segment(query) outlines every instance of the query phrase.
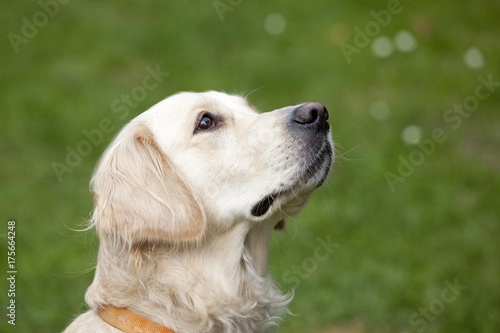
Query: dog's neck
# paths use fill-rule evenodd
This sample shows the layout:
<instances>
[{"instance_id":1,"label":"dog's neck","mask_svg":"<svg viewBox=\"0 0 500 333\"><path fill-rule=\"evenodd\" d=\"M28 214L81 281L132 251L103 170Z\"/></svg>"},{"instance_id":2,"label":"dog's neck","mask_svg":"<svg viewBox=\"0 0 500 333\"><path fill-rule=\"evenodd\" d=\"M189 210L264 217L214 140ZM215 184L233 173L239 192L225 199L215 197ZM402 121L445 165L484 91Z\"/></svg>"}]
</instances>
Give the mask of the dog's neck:
<instances>
[{"instance_id":1,"label":"dog's neck","mask_svg":"<svg viewBox=\"0 0 500 333\"><path fill-rule=\"evenodd\" d=\"M218 231L213 233L214 237L207 237L197 245L171 246L158 246L150 245L134 248L121 248L111 241L101 241L98 263L94 280L86 295L86 301L94 309L109 304L120 307L125 307L179 332L237 332L237 328L255 332L264 332L266 327L272 326L286 310L290 297L281 294L267 273L268 238L275 225L268 223L243 222L222 233Z\"/></svg>"}]
</instances>

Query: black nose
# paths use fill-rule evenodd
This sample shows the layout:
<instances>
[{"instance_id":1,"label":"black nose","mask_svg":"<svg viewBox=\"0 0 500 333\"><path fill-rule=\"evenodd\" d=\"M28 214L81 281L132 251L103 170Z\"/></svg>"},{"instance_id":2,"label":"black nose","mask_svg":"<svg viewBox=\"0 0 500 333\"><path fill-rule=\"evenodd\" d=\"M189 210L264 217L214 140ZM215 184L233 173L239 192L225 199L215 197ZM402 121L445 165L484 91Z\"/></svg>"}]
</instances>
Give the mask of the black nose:
<instances>
[{"instance_id":1,"label":"black nose","mask_svg":"<svg viewBox=\"0 0 500 333\"><path fill-rule=\"evenodd\" d=\"M320 130L325 131L329 129L329 125L327 121L328 117L329 117L328 112L325 106L319 103L315 102L312 102L301 105L293 110L293 116L292 120L296 123L305 126L311 127Z\"/></svg>"}]
</instances>

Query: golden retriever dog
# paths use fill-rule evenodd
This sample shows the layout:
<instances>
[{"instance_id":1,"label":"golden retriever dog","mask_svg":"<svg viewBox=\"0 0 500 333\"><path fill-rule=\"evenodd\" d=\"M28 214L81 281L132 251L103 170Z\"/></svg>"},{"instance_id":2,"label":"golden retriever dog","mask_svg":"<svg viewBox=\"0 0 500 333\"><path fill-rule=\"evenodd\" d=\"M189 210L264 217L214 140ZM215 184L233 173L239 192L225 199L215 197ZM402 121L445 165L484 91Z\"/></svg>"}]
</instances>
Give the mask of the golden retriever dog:
<instances>
[{"instance_id":1,"label":"golden retriever dog","mask_svg":"<svg viewBox=\"0 0 500 333\"><path fill-rule=\"evenodd\" d=\"M243 97L210 91L202 93L182 92L165 99L135 118L123 128L104 153L95 169L91 183L94 199L92 222L100 241L95 277L85 296L89 311L76 318L64 332L76 332L170 332L181 333L214 332L267 332L274 331L292 296L281 293L267 270L268 252L268 239L273 229L283 229L285 218L299 212L313 192L327 177L334 156L327 109L319 103L307 103L283 108L267 113L258 113Z\"/></svg>"}]
</instances>

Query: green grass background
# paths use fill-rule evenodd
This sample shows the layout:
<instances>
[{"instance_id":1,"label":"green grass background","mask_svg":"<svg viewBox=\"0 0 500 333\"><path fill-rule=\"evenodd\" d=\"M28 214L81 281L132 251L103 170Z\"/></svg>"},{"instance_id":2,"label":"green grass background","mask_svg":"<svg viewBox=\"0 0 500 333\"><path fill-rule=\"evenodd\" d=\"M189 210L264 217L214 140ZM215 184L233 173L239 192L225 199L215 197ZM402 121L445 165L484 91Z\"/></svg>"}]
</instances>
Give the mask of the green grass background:
<instances>
[{"instance_id":1,"label":"green grass background","mask_svg":"<svg viewBox=\"0 0 500 333\"><path fill-rule=\"evenodd\" d=\"M378 35L392 38L402 29L412 32L419 46L411 53L396 52L384 59L375 57L368 45L348 64L338 44L344 40L352 44L355 26L362 28L373 19L369 11L387 9L387 1L242 1L220 18L211 1L120 1L68 1L16 53L7 36L10 32L20 35L24 16L30 21L41 8L36 2L2 1L0 52L0 108L2 116L0 177L1 268L7 264L7 220L16 220L16 294L17 326L7 325L7 299L6 268L0 275L0 332L61 332L75 314L85 310L83 297L93 275L97 242L92 232L75 232L84 227L93 205L88 185L94 164L120 126L156 102L177 91L210 89L248 93L251 102L264 111L311 100L321 102L328 106L338 157L329 181L314 194L309 205L298 217L289 220L286 233L272 236L270 269L285 291L297 284L291 309L296 315L285 318L279 332L394 332L498 332L500 325L499 213L500 181L500 87L454 130L442 119L445 111L474 93L480 75L500 82L500 2L496 0L463 1L401 1L402 9ZM410 124L421 127L423 138L430 138L433 129L444 128L448 138L391 192L384 175L388 172L398 173L399 155L407 159L419 146L404 144L400 133ZM117 127L59 182L51 164L65 161L68 146L74 148L85 138L81 131L95 129L105 117ZM170 74L121 120L111 109L112 102L142 83L148 65ZM432 305L437 307L446 282L456 280L467 288L435 316L418 326L409 322L412 314ZM464 52L472 46L481 49L486 64L478 70L467 67L463 60ZM271 13L279 13L286 19L286 28L280 35L270 35L263 24ZM339 245L324 261L313 260L319 237ZM387 118L378 121L370 115L370 106L376 101L385 101L391 110ZM283 277L304 264L308 271L295 284Z\"/></svg>"}]
</instances>

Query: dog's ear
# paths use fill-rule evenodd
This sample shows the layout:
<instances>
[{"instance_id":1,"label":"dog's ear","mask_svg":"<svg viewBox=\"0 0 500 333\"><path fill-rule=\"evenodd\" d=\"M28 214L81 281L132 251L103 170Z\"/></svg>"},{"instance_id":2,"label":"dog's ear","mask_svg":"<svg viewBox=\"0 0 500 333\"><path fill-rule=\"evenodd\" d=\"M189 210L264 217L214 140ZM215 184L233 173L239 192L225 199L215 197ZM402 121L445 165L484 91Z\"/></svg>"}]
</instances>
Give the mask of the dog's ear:
<instances>
[{"instance_id":1,"label":"dog's ear","mask_svg":"<svg viewBox=\"0 0 500 333\"><path fill-rule=\"evenodd\" d=\"M137 123L126 126L104 154L94 172L91 185L94 195L94 205L93 222L99 235L122 239L128 245L159 242L180 243L198 241L204 234L206 226L206 218L201 205L186 182L181 177L168 157L157 144L153 134L145 124Z\"/></svg>"}]
</instances>

